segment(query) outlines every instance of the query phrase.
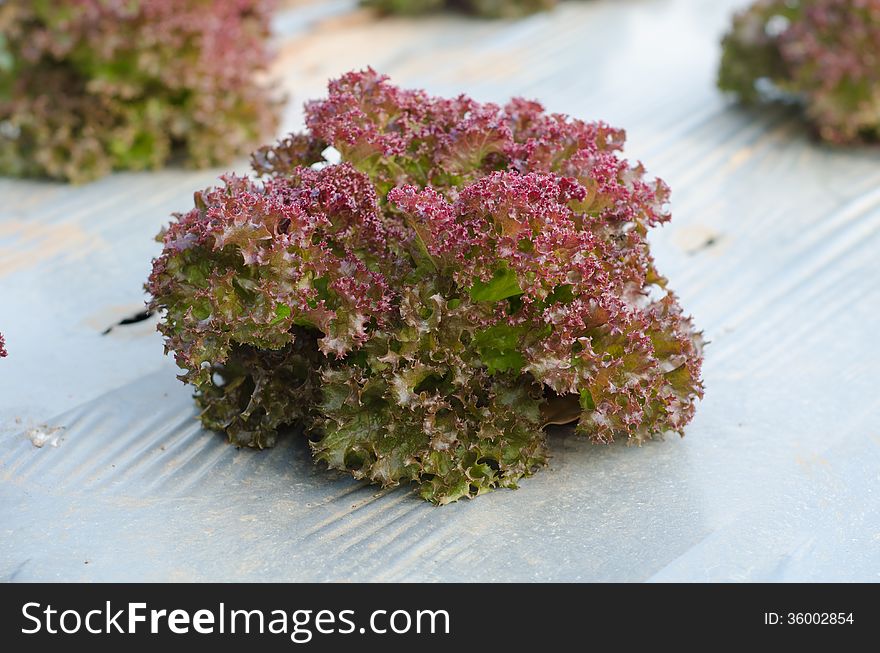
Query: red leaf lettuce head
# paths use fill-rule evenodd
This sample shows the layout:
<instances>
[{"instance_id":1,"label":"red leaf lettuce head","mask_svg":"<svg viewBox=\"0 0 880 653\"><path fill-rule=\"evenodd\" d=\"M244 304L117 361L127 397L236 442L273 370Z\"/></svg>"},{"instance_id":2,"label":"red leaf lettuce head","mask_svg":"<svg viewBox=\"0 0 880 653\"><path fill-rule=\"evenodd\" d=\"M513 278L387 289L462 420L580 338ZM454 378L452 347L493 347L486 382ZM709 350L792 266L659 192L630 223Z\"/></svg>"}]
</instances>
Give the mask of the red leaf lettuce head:
<instances>
[{"instance_id":1,"label":"red leaf lettuce head","mask_svg":"<svg viewBox=\"0 0 880 653\"><path fill-rule=\"evenodd\" d=\"M880 132L880 0L760 0L734 18L732 29L723 39L723 54L719 77L719 88L735 93L746 103L778 98L780 93L795 99L804 105L806 115L822 139L834 143L848 143L878 140Z\"/></svg>"},{"instance_id":2,"label":"red leaf lettuce head","mask_svg":"<svg viewBox=\"0 0 880 653\"><path fill-rule=\"evenodd\" d=\"M398 14L420 14L445 9L460 10L473 14L486 17L505 18L517 17L527 14L552 8L557 5L557 0L361 0L361 4L378 9L381 13Z\"/></svg>"},{"instance_id":3,"label":"red leaf lettuce head","mask_svg":"<svg viewBox=\"0 0 880 653\"><path fill-rule=\"evenodd\" d=\"M44 176L83 183L117 169L148 169L162 166L178 154L190 165L200 167L229 162L234 156L249 152L276 129L278 104L262 81L268 61L269 19L275 0L130 0L125 2L101 0L56 0L52 2L8 0L0 8L0 174Z\"/></svg>"},{"instance_id":4,"label":"red leaf lettuce head","mask_svg":"<svg viewBox=\"0 0 880 653\"><path fill-rule=\"evenodd\" d=\"M413 480L424 498L440 503L515 484L546 462L545 423L559 421L560 409L579 419L578 431L599 443L621 438L636 443L686 426L702 393L700 378L702 340L655 269L646 238L649 229L667 220L668 188L619 156L625 135L601 123L588 123L545 112L538 103L517 99L502 107L461 97L447 100L397 88L370 69L331 81L329 98L307 105L308 129L254 155L258 181L229 176L220 187L196 194L196 206L167 229L149 284L154 306L166 314L160 327L188 382L195 384L205 425L228 432L236 442L258 446L270 445L281 425L301 425L310 431L315 458L385 486Z\"/></svg>"}]
</instances>

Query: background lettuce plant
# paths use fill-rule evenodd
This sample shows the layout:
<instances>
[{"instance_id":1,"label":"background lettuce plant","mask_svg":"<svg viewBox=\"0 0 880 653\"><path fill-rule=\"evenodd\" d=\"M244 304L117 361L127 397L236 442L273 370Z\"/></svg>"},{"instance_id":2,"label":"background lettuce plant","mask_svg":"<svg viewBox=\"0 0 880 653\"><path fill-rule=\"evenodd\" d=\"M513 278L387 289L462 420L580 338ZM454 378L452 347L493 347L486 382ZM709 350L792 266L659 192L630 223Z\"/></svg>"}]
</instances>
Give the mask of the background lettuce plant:
<instances>
[{"instance_id":1,"label":"background lettuce plant","mask_svg":"<svg viewBox=\"0 0 880 653\"><path fill-rule=\"evenodd\" d=\"M547 461L545 425L567 410L581 434L603 443L618 439L639 443L668 431L683 431L699 397L702 340L655 268L646 237L650 228L667 221L668 188L619 156L625 134L608 126L546 113L538 103L517 99L503 107L462 97L446 99L396 87L370 69L331 81L328 98L306 105L307 131L255 152L252 163L259 179L226 176L222 185L196 194L195 207L170 225L148 284L153 308L164 312L160 327L183 372L182 380L194 384L203 422L241 445L269 446L283 425L306 428L316 460L385 486L414 480L422 497L440 504L515 484Z\"/></svg>"},{"instance_id":2,"label":"background lettuce plant","mask_svg":"<svg viewBox=\"0 0 880 653\"><path fill-rule=\"evenodd\" d=\"M552 8L557 5L557 0L362 0L362 5L374 7L385 13L417 14L445 9L459 10L478 15L489 17L516 17L535 12Z\"/></svg>"},{"instance_id":3,"label":"background lettuce plant","mask_svg":"<svg viewBox=\"0 0 880 653\"><path fill-rule=\"evenodd\" d=\"M0 357L7 357L8 355L6 348L5 349L6 346L4 337L2 333L0 333Z\"/></svg>"},{"instance_id":4,"label":"background lettuce plant","mask_svg":"<svg viewBox=\"0 0 880 653\"><path fill-rule=\"evenodd\" d=\"M260 78L268 62L269 14L275 0L8 0L0 5L0 174L42 176L81 182L96 178L116 169L150 169L162 166L176 155L190 166L202 167L230 161L236 155L249 152L275 130L277 105Z\"/></svg>"},{"instance_id":5,"label":"background lettuce plant","mask_svg":"<svg viewBox=\"0 0 880 653\"><path fill-rule=\"evenodd\" d=\"M760 0L734 18L732 30L723 39L723 53L718 82L721 89L736 93L743 102L751 103L786 95L801 102L819 137L833 143L876 141L880 135L880 0Z\"/></svg>"}]
</instances>

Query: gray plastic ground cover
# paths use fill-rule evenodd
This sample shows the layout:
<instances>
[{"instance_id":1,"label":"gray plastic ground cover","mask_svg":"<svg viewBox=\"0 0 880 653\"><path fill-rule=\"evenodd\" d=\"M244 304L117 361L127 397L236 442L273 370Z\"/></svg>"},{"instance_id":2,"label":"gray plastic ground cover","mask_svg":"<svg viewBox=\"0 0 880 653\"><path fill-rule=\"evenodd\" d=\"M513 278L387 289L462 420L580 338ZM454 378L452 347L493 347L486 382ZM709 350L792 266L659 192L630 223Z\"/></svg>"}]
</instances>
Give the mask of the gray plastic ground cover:
<instances>
[{"instance_id":1,"label":"gray plastic ground cover","mask_svg":"<svg viewBox=\"0 0 880 653\"><path fill-rule=\"evenodd\" d=\"M199 427L188 389L178 382L151 320L102 331L143 308L141 286L159 246L151 240L171 212L189 207L193 190L211 184L221 170L119 174L82 187L0 179L0 329L7 337L11 357L0 361L0 578L15 580L880 580L880 402L876 388L880 310L880 153L877 148L831 149L812 143L790 108L748 111L733 106L712 89L718 38L736 2L685 0L566 2L558 10L517 22L475 21L453 16L381 21L347 3L294 2L278 19L280 60L274 74L292 96L284 125L298 128L301 100L321 95L327 78L369 63L407 85L498 102L514 94L540 98L551 109L627 127L629 158L638 159L673 186L673 222L651 236L658 264L710 340L704 371L707 393L684 439L673 437L641 447L594 447L561 428L551 435L552 464L514 492L502 491L442 508L427 506L407 489L379 490L312 465L304 440L291 435L272 451L237 450Z\"/></svg>"}]
</instances>

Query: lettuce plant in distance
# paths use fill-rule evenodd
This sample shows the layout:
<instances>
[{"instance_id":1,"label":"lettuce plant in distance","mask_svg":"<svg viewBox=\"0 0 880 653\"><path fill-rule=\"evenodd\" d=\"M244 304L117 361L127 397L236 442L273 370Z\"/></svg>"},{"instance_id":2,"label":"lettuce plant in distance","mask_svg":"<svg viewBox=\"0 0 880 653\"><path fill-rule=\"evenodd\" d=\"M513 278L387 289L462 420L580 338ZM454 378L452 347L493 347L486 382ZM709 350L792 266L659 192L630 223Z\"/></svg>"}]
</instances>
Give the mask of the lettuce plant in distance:
<instances>
[{"instance_id":1,"label":"lettuce plant in distance","mask_svg":"<svg viewBox=\"0 0 880 653\"><path fill-rule=\"evenodd\" d=\"M0 358L9 356L6 349L6 345L4 337L2 333L0 333Z\"/></svg>"},{"instance_id":2,"label":"lettuce plant in distance","mask_svg":"<svg viewBox=\"0 0 880 653\"><path fill-rule=\"evenodd\" d=\"M274 133L278 103L261 80L268 62L267 41L272 0L9 0L0 3L0 175L42 176L84 183L118 169L154 169L174 158L196 168L228 162L235 156L248 153Z\"/></svg>"},{"instance_id":3,"label":"lettuce plant in distance","mask_svg":"<svg viewBox=\"0 0 880 653\"><path fill-rule=\"evenodd\" d=\"M880 0L760 0L734 18L733 27L723 40L723 53L719 76L719 88L735 93L743 102L750 103L787 96L802 103L807 117L822 140L839 144L877 140L880 135Z\"/></svg>"},{"instance_id":4,"label":"lettuce plant in distance","mask_svg":"<svg viewBox=\"0 0 880 653\"><path fill-rule=\"evenodd\" d=\"M255 179L227 176L219 187L196 193L194 208L178 217L162 235L164 246L147 285L163 318L159 326L188 383L194 384L204 425L225 432L237 445L270 446L283 426L306 430L315 459L386 487L413 480L426 500L445 503L500 487L511 487L547 462L546 423L578 420L577 432L601 444L620 439L637 443L686 426L702 393L700 377L702 341L654 266L646 237L650 228L667 221L668 186L621 158L623 131L546 112L538 103L517 99L503 107L460 97L446 99L396 87L370 69L330 82L329 98L306 105L307 130L258 151L253 158Z\"/></svg>"},{"instance_id":5,"label":"lettuce plant in distance","mask_svg":"<svg viewBox=\"0 0 880 653\"><path fill-rule=\"evenodd\" d=\"M447 9L464 11L471 14L488 17L517 17L536 12L549 9L557 5L558 0L362 0L363 5L373 7L384 13L409 14L419 14Z\"/></svg>"}]
</instances>

